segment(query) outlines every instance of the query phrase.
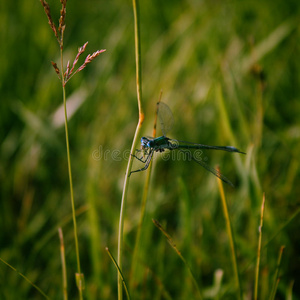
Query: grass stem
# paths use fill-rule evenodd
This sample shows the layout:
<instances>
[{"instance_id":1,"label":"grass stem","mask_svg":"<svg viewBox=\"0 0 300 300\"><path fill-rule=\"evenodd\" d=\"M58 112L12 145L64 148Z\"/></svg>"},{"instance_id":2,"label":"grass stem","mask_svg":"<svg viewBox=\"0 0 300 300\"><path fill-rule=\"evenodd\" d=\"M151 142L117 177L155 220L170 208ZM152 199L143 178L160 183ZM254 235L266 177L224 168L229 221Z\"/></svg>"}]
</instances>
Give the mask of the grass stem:
<instances>
[{"instance_id":1,"label":"grass stem","mask_svg":"<svg viewBox=\"0 0 300 300\"><path fill-rule=\"evenodd\" d=\"M58 230L59 234L60 244L61 260L62 264L62 268L63 286L63 292L64 300L66 300L68 299L67 286L67 274L66 267L65 252L64 241L63 237L63 233L61 227Z\"/></svg>"},{"instance_id":2,"label":"grass stem","mask_svg":"<svg viewBox=\"0 0 300 300\"><path fill-rule=\"evenodd\" d=\"M139 223L138 225L136 239L134 248L133 255L131 270L131 279L130 286L132 290L134 288L133 287L135 283L135 279L137 268L137 263L139 259L139 256L138 256L141 239L141 235L143 222L144 221L146 205L148 196L150 181L152 169L152 159L149 166L148 170L147 168L147 173L143 192L142 199L140 215ZM159 105L162 96L162 92L161 91L157 105L155 116L152 137L156 137L157 120Z\"/></svg>"},{"instance_id":3,"label":"grass stem","mask_svg":"<svg viewBox=\"0 0 300 300\"><path fill-rule=\"evenodd\" d=\"M105 250L107 251L107 252L112 261L117 269L119 274L121 277L125 291L127 298L129 300L131 299L129 293L126 282L121 270L120 269L115 259L109 250L107 246Z\"/></svg>"},{"instance_id":4,"label":"grass stem","mask_svg":"<svg viewBox=\"0 0 300 300\"><path fill-rule=\"evenodd\" d=\"M153 222L156 227L164 234L167 239L167 240L170 245L175 251L188 270L192 279L193 282L197 290L198 297L197 298L201 300L203 299L200 290L199 285L193 272L191 268L177 247L172 238L167 232L161 225L157 220L152 219Z\"/></svg>"},{"instance_id":5,"label":"grass stem","mask_svg":"<svg viewBox=\"0 0 300 300\"><path fill-rule=\"evenodd\" d=\"M137 94L137 98L139 113L139 118L138 122L134 136L131 149L131 153L135 152L139 134L142 124L144 120L144 115L142 107L142 86L141 57L140 36L139 17L138 0L133 0L134 23L135 47L136 69L136 78ZM121 272L118 272L118 300L123 300L123 294L122 290L123 280L121 275L122 269L123 243L124 216L124 211L126 202L127 194L129 183L129 178L133 162L133 157L134 156L130 155L126 171L121 202L120 214L119 221L118 244L118 258L117 263L119 267Z\"/></svg>"},{"instance_id":6,"label":"grass stem","mask_svg":"<svg viewBox=\"0 0 300 300\"><path fill-rule=\"evenodd\" d=\"M60 50L61 60L61 75L62 79L63 99L64 106L65 128L66 143L67 153L68 169L69 177L70 191L72 211L73 223L74 233L75 247L77 263L77 270L76 281L79 292L79 296L80 300L82 300L83 299L82 292L84 286L83 281L83 276L81 275L80 260L79 247L77 229L77 228L75 205L73 187L72 174L71 161L69 144L68 125L67 111L66 100L66 95L64 78L63 57L63 51L62 46Z\"/></svg>"},{"instance_id":7,"label":"grass stem","mask_svg":"<svg viewBox=\"0 0 300 300\"><path fill-rule=\"evenodd\" d=\"M26 281L42 295L45 299L50 300L50 298L36 285L27 277L12 266L7 262L1 258L0 257L0 261L6 265L7 266L14 271Z\"/></svg>"},{"instance_id":8,"label":"grass stem","mask_svg":"<svg viewBox=\"0 0 300 300\"><path fill-rule=\"evenodd\" d=\"M263 198L261 208L261 215L259 229L258 247L257 252L257 259L255 276L255 280L254 295L254 299L257 300L258 292L258 285L259 271L260 263L262 238L262 234L263 220L265 204L265 194L263 194Z\"/></svg>"},{"instance_id":9,"label":"grass stem","mask_svg":"<svg viewBox=\"0 0 300 300\"><path fill-rule=\"evenodd\" d=\"M274 281L271 292L270 300L274 300L275 298L278 285L280 278L278 277L280 265L284 248L285 248L285 246L281 246L279 253L278 259L277 262L276 270L274 276Z\"/></svg>"},{"instance_id":10,"label":"grass stem","mask_svg":"<svg viewBox=\"0 0 300 300\"><path fill-rule=\"evenodd\" d=\"M220 193L223 210L223 212L226 224L226 228L230 244L232 262L233 266L235 280L236 282L236 286L238 293L238 299L242 300L242 292L240 282L238 269L237 264L237 259L236 255L235 246L232 228L230 219L226 200L223 186L222 182L219 178L218 180L219 190Z\"/></svg>"}]
</instances>

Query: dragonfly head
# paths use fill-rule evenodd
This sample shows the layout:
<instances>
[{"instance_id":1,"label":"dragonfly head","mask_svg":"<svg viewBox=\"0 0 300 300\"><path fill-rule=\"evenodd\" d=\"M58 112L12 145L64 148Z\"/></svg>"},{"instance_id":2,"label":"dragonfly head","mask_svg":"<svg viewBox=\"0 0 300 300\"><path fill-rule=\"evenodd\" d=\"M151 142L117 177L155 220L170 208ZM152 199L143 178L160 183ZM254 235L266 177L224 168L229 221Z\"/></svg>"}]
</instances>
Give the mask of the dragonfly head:
<instances>
[{"instance_id":1,"label":"dragonfly head","mask_svg":"<svg viewBox=\"0 0 300 300\"><path fill-rule=\"evenodd\" d=\"M142 137L141 140L141 146L144 150L144 148L149 148L150 147L149 142L150 144L150 140L148 138L144 137Z\"/></svg>"}]
</instances>

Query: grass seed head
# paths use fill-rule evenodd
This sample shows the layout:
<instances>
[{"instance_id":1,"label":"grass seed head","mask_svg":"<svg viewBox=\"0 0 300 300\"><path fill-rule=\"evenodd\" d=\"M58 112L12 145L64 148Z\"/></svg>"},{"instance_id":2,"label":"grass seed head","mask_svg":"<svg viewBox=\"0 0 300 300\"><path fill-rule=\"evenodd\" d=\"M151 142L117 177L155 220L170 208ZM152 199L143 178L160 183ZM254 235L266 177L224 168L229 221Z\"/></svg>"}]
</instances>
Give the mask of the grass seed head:
<instances>
[{"instance_id":1,"label":"grass seed head","mask_svg":"<svg viewBox=\"0 0 300 300\"><path fill-rule=\"evenodd\" d=\"M60 80L61 80L60 75L60 71L56 63L55 62L51 62L53 67L54 67L55 71L57 74Z\"/></svg>"},{"instance_id":2,"label":"grass seed head","mask_svg":"<svg viewBox=\"0 0 300 300\"><path fill-rule=\"evenodd\" d=\"M55 35L58 40L59 38L58 33L55 25L52 19L49 5L45 0L40 0L40 1L44 8L44 10L48 19L48 22Z\"/></svg>"},{"instance_id":3,"label":"grass seed head","mask_svg":"<svg viewBox=\"0 0 300 300\"><path fill-rule=\"evenodd\" d=\"M58 30L61 40L62 43L62 40L65 28L65 24L66 10L66 6L67 0L61 0L62 7L60 13L59 25Z\"/></svg>"}]
</instances>

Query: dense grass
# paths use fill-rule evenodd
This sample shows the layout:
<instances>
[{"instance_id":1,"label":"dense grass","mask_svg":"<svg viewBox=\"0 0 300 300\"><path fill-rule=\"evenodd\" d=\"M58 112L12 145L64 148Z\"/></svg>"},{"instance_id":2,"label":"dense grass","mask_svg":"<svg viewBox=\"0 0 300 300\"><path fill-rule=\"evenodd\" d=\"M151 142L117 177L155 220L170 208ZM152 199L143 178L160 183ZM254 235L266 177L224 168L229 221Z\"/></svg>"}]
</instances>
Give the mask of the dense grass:
<instances>
[{"instance_id":1,"label":"dense grass","mask_svg":"<svg viewBox=\"0 0 300 300\"><path fill-rule=\"evenodd\" d=\"M265 192L265 205L258 291L258 299L270 299L280 248L285 245L281 261L276 299L300 299L299 270L300 265L299 248L299 132L300 97L299 90L299 29L300 5L298 0L280 1L156 1L140 2L144 121L141 135L151 135L157 98L163 88L163 100L173 110L175 125L169 137L213 145L233 145L246 152L246 156L228 153L206 152L205 156L211 166L219 165L222 173L232 181L236 187L224 186L236 247L241 286L246 299L253 299L262 198ZM0 257L32 281L52 299L63 299L59 237L57 229L62 226L66 253L69 300L78 298L75 280L76 264L63 121L62 114L54 115L62 104L62 91L50 61L59 61L59 50L39 1L2 1L0 12L1 53L0 57L1 125L0 175L1 179ZM78 47L89 41L88 53L104 48L106 52L70 81L67 87L67 98L75 97L81 103L69 121L70 142L81 261L86 283L85 299L117 299L117 270L105 251L106 246L116 258L120 204L128 155L138 117L136 96L133 17L131 1L68 1L65 38L65 61L76 56ZM146 173L131 175L125 210L123 273L133 299L193 299L199 296L192 278L193 274L204 299L238 299L228 236L226 229L217 179L194 162L163 160L157 154L154 161L138 253L133 257ZM0 263L0 299L45 299L39 292L15 271ZM170 246L166 237L151 220L158 220L178 248ZM52 0L50 4L55 21L59 16L60 2ZM136 264L135 273L131 272L133 260Z\"/></svg>"}]
</instances>

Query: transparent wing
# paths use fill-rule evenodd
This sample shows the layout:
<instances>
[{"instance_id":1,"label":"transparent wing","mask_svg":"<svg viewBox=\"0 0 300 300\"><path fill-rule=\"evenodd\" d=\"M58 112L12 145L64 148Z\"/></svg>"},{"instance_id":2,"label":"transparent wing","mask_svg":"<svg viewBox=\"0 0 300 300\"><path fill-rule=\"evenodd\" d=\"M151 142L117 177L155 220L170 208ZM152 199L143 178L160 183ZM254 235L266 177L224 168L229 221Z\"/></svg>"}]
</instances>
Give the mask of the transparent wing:
<instances>
[{"instance_id":1,"label":"transparent wing","mask_svg":"<svg viewBox=\"0 0 300 300\"><path fill-rule=\"evenodd\" d=\"M233 187L235 187L234 186L230 180L228 179L217 170L211 167L202 160L198 160L193 157L193 156L189 151L179 150L180 151L184 153L190 158L203 167L208 171L210 172L220 179L224 182L228 184Z\"/></svg>"},{"instance_id":2,"label":"transparent wing","mask_svg":"<svg viewBox=\"0 0 300 300\"><path fill-rule=\"evenodd\" d=\"M220 150L230 152L235 152L243 154L247 154L232 146L215 146L200 144L198 144L190 142L177 140L177 148L196 149L201 149L216 150Z\"/></svg>"},{"instance_id":3,"label":"transparent wing","mask_svg":"<svg viewBox=\"0 0 300 300\"><path fill-rule=\"evenodd\" d=\"M160 101L158 111L158 115L161 127L162 132L164 136L172 129L174 122L173 115L168 105Z\"/></svg>"}]
</instances>

